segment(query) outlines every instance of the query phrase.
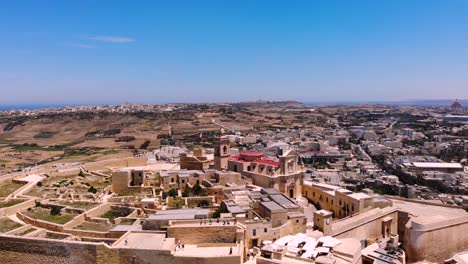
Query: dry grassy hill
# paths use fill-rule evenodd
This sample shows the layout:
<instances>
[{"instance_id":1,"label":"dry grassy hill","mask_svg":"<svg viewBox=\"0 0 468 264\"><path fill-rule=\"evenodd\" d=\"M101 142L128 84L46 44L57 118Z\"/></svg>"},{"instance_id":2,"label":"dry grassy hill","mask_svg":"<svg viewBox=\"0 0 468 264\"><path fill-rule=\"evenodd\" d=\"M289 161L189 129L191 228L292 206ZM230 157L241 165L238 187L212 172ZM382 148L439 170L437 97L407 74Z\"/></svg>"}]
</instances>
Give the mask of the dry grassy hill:
<instances>
[{"instance_id":1,"label":"dry grassy hill","mask_svg":"<svg viewBox=\"0 0 468 264\"><path fill-rule=\"evenodd\" d=\"M67 161L87 161L99 159L108 155L130 155L134 149L151 149L159 147L160 143L167 144L168 133L170 128L175 143L182 143L190 141L201 133L216 133L221 129L247 132L283 127L302 127L313 126L320 114L313 112L306 106L301 103L293 102L253 102L251 103L225 104L198 104L188 105L175 111L155 113L141 112L124 114L103 112L83 112L59 114L42 114L34 117L22 116L0 118L0 170L7 170L18 166L49 162L54 160Z\"/></svg>"}]
</instances>

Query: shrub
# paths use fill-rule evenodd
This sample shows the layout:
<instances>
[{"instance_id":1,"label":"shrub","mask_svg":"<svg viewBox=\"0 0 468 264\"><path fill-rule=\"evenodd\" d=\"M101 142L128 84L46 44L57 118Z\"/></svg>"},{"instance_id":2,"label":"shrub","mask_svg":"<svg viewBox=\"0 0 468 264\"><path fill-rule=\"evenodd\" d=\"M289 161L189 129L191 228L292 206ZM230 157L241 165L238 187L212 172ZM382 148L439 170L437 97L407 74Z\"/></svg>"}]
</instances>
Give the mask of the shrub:
<instances>
[{"instance_id":1,"label":"shrub","mask_svg":"<svg viewBox=\"0 0 468 264\"><path fill-rule=\"evenodd\" d=\"M135 140L135 137L133 136L121 136L123 137L119 137L114 141L117 142L129 142Z\"/></svg>"},{"instance_id":2,"label":"shrub","mask_svg":"<svg viewBox=\"0 0 468 264\"><path fill-rule=\"evenodd\" d=\"M95 187L91 186L90 187L88 190L88 192L95 194L97 191L97 189Z\"/></svg>"},{"instance_id":3,"label":"shrub","mask_svg":"<svg viewBox=\"0 0 468 264\"><path fill-rule=\"evenodd\" d=\"M209 201L205 200L203 200L199 202L197 206L200 207L206 207L210 205Z\"/></svg>"},{"instance_id":4,"label":"shrub","mask_svg":"<svg viewBox=\"0 0 468 264\"><path fill-rule=\"evenodd\" d=\"M190 192L189 188L186 188L182 193L182 197L188 197L190 193Z\"/></svg>"},{"instance_id":5,"label":"shrub","mask_svg":"<svg viewBox=\"0 0 468 264\"><path fill-rule=\"evenodd\" d=\"M227 213L227 212L224 208L220 207L213 213L213 218L219 218L221 213Z\"/></svg>"},{"instance_id":6,"label":"shrub","mask_svg":"<svg viewBox=\"0 0 468 264\"><path fill-rule=\"evenodd\" d=\"M169 196L174 198L175 197L178 195L178 191L176 189L172 189L170 190L169 190L168 194Z\"/></svg>"},{"instance_id":7,"label":"shrub","mask_svg":"<svg viewBox=\"0 0 468 264\"><path fill-rule=\"evenodd\" d=\"M110 136L119 134L122 131L119 129L110 129L103 132L104 136Z\"/></svg>"},{"instance_id":8,"label":"shrub","mask_svg":"<svg viewBox=\"0 0 468 264\"><path fill-rule=\"evenodd\" d=\"M142 145L141 143L140 149L147 149L147 148L151 142L152 141L146 140Z\"/></svg>"},{"instance_id":9,"label":"shrub","mask_svg":"<svg viewBox=\"0 0 468 264\"><path fill-rule=\"evenodd\" d=\"M50 215L59 215L61 211L61 208L59 207L52 207L50 211Z\"/></svg>"}]
</instances>

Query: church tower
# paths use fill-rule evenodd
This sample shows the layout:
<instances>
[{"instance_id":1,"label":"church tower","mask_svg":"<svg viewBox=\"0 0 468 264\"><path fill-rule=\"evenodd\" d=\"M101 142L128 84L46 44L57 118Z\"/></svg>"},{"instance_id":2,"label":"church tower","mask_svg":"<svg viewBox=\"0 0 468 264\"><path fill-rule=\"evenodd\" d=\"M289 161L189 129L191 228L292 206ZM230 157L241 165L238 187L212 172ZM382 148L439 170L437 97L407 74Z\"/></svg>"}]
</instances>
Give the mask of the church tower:
<instances>
[{"instance_id":1,"label":"church tower","mask_svg":"<svg viewBox=\"0 0 468 264\"><path fill-rule=\"evenodd\" d=\"M230 155L230 142L228 138L226 137L220 136L219 138L215 139L214 146L214 169L219 170L223 170L227 169L228 165L228 159Z\"/></svg>"}]
</instances>

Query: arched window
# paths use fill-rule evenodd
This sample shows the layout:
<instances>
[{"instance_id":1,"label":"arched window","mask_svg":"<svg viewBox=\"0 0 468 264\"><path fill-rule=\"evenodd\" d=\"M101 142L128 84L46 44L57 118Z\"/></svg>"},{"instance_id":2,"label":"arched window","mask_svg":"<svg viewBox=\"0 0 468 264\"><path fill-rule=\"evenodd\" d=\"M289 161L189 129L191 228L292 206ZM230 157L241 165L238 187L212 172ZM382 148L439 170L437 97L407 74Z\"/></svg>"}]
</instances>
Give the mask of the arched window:
<instances>
[{"instance_id":1,"label":"arched window","mask_svg":"<svg viewBox=\"0 0 468 264\"><path fill-rule=\"evenodd\" d=\"M247 171L251 171L251 166L248 166L247 169Z\"/></svg>"},{"instance_id":2,"label":"arched window","mask_svg":"<svg viewBox=\"0 0 468 264\"><path fill-rule=\"evenodd\" d=\"M226 154L227 152L227 146L223 146L223 154Z\"/></svg>"}]
</instances>

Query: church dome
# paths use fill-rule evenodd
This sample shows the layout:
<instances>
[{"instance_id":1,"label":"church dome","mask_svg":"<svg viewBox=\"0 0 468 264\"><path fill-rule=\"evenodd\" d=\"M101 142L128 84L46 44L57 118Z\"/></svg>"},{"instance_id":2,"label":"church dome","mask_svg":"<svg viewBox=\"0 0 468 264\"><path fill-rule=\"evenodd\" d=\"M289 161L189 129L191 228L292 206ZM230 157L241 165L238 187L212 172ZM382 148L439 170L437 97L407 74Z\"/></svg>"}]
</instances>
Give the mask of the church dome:
<instances>
[{"instance_id":1,"label":"church dome","mask_svg":"<svg viewBox=\"0 0 468 264\"><path fill-rule=\"evenodd\" d=\"M452 109L458 109L462 108L462 106L460 102L459 103L457 99L456 101L452 103L451 108Z\"/></svg>"}]
</instances>

